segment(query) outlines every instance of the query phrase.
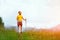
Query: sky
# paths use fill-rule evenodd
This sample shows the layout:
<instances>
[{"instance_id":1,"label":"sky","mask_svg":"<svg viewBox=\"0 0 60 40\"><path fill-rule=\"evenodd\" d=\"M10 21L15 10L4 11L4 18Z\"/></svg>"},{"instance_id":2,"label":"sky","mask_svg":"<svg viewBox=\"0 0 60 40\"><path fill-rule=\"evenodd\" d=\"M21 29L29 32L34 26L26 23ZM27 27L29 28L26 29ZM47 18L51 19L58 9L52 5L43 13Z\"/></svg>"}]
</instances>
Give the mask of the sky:
<instances>
[{"instance_id":1,"label":"sky","mask_svg":"<svg viewBox=\"0 0 60 40\"><path fill-rule=\"evenodd\" d=\"M17 26L17 22L16 19L17 13L19 10L22 11L22 15L25 16L23 17L27 19L27 25L26 23L27 27L41 28L50 28L56 26L58 24L60 24L60 0L0 0L0 16L2 17L3 21L5 24L5 26ZM25 23L23 20L23 27L25 27Z\"/></svg>"}]
</instances>

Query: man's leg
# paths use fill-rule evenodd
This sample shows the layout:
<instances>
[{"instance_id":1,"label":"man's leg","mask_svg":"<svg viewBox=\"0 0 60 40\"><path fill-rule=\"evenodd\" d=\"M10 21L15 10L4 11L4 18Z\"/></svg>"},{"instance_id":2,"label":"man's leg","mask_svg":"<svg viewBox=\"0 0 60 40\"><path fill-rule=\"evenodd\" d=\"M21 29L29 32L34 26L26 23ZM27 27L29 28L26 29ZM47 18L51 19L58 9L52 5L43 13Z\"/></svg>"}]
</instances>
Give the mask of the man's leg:
<instances>
[{"instance_id":1,"label":"man's leg","mask_svg":"<svg viewBox=\"0 0 60 40\"><path fill-rule=\"evenodd\" d=\"M19 25L19 34L21 32L22 34L22 26Z\"/></svg>"},{"instance_id":2,"label":"man's leg","mask_svg":"<svg viewBox=\"0 0 60 40\"><path fill-rule=\"evenodd\" d=\"M19 34L21 32L22 34L22 22L18 22L18 26Z\"/></svg>"}]
</instances>

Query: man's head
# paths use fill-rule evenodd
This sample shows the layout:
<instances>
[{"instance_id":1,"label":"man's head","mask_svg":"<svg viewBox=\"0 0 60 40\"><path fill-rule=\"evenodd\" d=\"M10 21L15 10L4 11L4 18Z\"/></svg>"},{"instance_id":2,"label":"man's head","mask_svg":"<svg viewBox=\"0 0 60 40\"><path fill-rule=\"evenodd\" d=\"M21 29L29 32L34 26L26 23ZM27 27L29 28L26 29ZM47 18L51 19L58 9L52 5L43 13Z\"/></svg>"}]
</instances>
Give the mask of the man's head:
<instances>
[{"instance_id":1,"label":"man's head","mask_svg":"<svg viewBox=\"0 0 60 40\"><path fill-rule=\"evenodd\" d=\"M20 11L18 11L18 14L21 15L23 13Z\"/></svg>"}]
</instances>

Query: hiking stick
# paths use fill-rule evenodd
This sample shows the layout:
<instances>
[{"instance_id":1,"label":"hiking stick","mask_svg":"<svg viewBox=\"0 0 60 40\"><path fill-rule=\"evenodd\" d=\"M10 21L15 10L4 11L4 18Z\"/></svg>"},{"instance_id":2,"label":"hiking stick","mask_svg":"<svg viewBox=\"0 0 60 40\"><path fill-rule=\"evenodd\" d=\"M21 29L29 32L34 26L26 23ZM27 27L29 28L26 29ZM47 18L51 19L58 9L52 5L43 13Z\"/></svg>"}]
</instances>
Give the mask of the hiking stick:
<instances>
[{"instance_id":1,"label":"hiking stick","mask_svg":"<svg viewBox=\"0 0 60 40\"><path fill-rule=\"evenodd\" d=\"M27 27L27 19L25 22L25 27Z\"/></svg>"}]
</instances>

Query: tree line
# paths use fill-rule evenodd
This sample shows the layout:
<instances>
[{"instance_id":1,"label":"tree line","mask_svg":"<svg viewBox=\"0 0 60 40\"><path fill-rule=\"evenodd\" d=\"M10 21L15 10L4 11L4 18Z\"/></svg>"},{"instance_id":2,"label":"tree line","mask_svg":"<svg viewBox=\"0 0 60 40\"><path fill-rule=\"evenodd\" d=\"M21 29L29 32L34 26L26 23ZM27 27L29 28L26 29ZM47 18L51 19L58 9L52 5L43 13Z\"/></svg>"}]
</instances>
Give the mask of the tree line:
<instances>
[{"instance_id":1,"label":"tree line","mask_svg":"<svg viewBox=\"0 0 60 40\"><path fill-rule=\"evenodd\" d=\"M4 23L2 17L0 17L0 27L4 27Z\"/></svg>"}]
</instances>

